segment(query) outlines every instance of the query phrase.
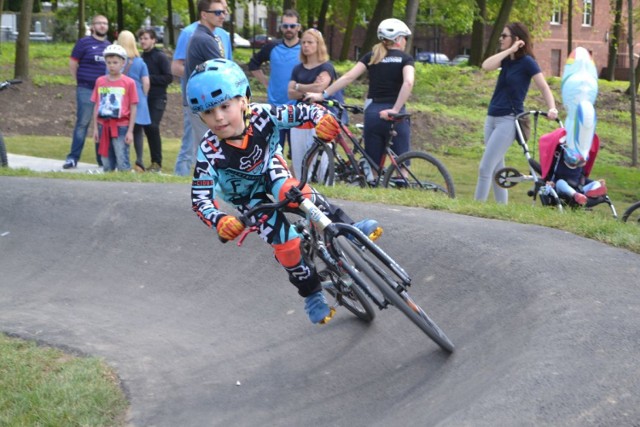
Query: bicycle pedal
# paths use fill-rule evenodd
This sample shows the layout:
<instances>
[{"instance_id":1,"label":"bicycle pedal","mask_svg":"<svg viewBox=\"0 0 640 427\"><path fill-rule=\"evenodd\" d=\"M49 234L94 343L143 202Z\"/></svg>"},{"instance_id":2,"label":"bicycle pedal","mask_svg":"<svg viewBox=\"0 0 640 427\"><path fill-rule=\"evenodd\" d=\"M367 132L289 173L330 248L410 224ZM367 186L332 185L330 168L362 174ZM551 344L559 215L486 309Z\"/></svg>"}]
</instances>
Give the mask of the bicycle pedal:
<instances>
[{"instance_id":1,"label":"bicycle pedal","mask_svg":"<svg viewBox=\"0 0 640 427\"><path fill-rule=\"evenodd\" d=\"M333 317L336 312L336 309L332 306L331 305L329 315L328 315L318 323L323 325L328 323Z\"/></svg>"}]
</instances>

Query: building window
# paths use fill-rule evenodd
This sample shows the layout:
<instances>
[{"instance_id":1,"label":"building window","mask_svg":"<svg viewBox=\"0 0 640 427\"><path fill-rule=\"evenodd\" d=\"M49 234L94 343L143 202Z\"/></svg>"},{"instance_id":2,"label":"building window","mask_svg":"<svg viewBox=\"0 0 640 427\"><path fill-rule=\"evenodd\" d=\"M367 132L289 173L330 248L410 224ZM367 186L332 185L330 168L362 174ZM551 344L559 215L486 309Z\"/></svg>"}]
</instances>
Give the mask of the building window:
<instances>
[{"instance_id":1,"label":"building window","mask_svg":"<svg viewBox=\"0 0 640 427\"><path fill-rule=\"evenodd\" d=\"M551 17L550 23L553 25L561 25L562 23L562 17L561 10L559 9L555 9Z\"/></svg>"},{"instance_id":2,"label":"building window","mask_svg":"<svg viewBox=\"0 0 640 427\"><path fill-rule=\"evenodd\" d=\"M592 26L593 24L593 0L584 0L583 3L583 13L582 26Z\"/></svg>"}]
</instances>

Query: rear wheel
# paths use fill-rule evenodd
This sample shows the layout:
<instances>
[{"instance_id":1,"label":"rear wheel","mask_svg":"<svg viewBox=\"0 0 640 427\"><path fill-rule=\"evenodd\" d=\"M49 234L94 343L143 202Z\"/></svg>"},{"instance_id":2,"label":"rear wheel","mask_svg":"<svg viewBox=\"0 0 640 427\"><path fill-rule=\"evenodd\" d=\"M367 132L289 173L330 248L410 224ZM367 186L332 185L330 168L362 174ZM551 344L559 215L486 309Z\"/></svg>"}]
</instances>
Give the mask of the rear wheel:
<instances>
[{"instance_id":1,"label":"rear wheel","mask_svg":"<svg viewBox=\"0 0 640 427\"><path fill-rule=\"evenodd\" d=\"M315 145L309 150L307 158L307 182L313 184L319 184L329 186L334 185L335 173L334 157L332 144L325 144L321 145Z\"/></svg>"},{"instance_id":2,"label":"rear wheel","mask_svg":"<svg viewBox=\"0 0 640 427\"><path fill-rule=\"evenodd\" d=\"M622 217L622 221L625 222L631 222L640 225L640 202L636 202L636 203L630 206L624 213Z\"/></svg>"},{"instance_id":3,"label":"rear wheel","mask_svg":"<svg viewBox=\"0 0 640 427\"><path fill-rule=\"evenodd\" d=\"M397 188L410 188L433 192L439 194L445 195L451 198L455 198L455 191L453 181L445 166L436 158L426 153L418 152L408 152L399 156L396 160L398 167L397 169L392 163L387 170L383 179L383 186Z\"/></svg>"},{"instance_id":4,"label":"rear wheel","mask_svg":"<svg viewBox=\"0 0 640 427\"><path fill-rule=\"evenodd\" d=\"M452 352L454 348L453 344L435 322L415 303L406 290L404 285L397 282L394 273L381 263L372 253L350 241L345 236L338 236L335 242L344 256L343 262L347 264L346 268L356 281L363 280L361 276L365 276L371 284L375 286L389 303L395 306L428 336L445 351ZM349 271L349 266L353 266L352 271Z\"/></svg>"},{"instance_id":5,"label":"rear wheel","mask_svg":"<svg viewBox=\"0 0 640 427\"><path fill-rule=\"evenodd\" d=\"M323 289L334 298L338 303L360 319L366 322L371 322L375 317L375 310L366 296L363 291L354 284L352 279L346 273L339 275L332 271L327 270L321 274L323 281Z\"/></svg>"},{"instance_id":6,"label":"rear wheel","mask_svg":"<svg viewBox=\"0 0 640 427\"><path fill-rule=\"evenodd\" d=\"M3 137L2 133L0 133L0 167L7 167L8 165L8 160L6 148Z\"/></svg>"}]
</instances>

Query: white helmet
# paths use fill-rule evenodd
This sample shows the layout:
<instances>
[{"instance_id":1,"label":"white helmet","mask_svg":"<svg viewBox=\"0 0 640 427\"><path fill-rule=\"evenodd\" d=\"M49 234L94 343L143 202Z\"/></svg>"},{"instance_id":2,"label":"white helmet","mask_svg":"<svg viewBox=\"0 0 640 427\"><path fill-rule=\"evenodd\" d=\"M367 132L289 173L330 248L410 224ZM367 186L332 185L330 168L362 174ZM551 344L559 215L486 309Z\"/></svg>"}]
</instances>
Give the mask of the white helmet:
<instances>
[{"instance_id":1,"label":"white helmet","mask_svg":"<svg viewBox=\"0 0 640 427\"><path fill-rule=\"evenodd\" d=\"M386 19L381 22L378 27L377 34L379 40L394 40L400 36L410 36L411 32L407 25L399 19L392 18Z\"/></svg>"},{"instance_id":2,"label":"white helmet","mask_svg":"<svg viewBox=\"0 0 640 427\"><path fill-rule=\"evenodd\" d=\"M108 55L113 55L121 57L122 59L126 61L127 59L127 53L125 49L121 46L117 44L111 44L104 49L103 53L103 57L110 56Z\"/></svg>"}]
</instances>

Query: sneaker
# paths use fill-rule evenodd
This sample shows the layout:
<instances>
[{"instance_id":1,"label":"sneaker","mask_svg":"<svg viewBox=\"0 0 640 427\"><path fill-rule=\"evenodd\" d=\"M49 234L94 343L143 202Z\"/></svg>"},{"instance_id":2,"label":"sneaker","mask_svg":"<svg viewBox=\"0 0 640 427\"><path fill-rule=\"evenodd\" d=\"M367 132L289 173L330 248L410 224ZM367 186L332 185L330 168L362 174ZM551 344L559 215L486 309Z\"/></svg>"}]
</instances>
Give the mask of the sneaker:
<instances>
[{"instance_id":1,"label":"sneaker","mask_svg":"<svg viewBox=\"0 0 640 427\"><path fill-rule=\"evenodd\" d=\"M135 172L136 172L140 173L145 172L145 166L139 163L135 163L134 168Z\"/></svg>"},{"instance_id":2,"label":"sneaker","mask_svg":"<svg viewBox=\"0 0 640 427\"><path fill-rule=\"evenodd\" d=\"M149 173L150 172L158 173L161 172L161 167L158 163L154 162L153 161L151 165L148 169Z\"/></svg>"},{"instance_id":3,"label":"sneaker","mask_svg":"<svg viewBox=\"0 0 640 427\"><path fill-rule=\"evenodd\" d=\"M67 159L63 165L63 169L67 169L76 168L77 166L77 162L73 159Z\"/></svg>"},{"instance_id":4,"label":"sneaker","mask_svg":"<svg viewBox=\"0 0 640 427\"><path fill-rule=\"evenodd\" d=\"M578 204L582 206L584 206L587 202L587 196L584 195L584 194L576 192L573 197L574 201Z\"/></svg>"},{"instance_id":5,"label":"sneaker","mask_svg":"<svg viewBox=\"0 0 640 427\"><path fill-rule=\"evenodd\" d=\"M335 312L334 308L329 306L321 290L310 295L305 298L305 311L309 317L310 321L315 324L324 324L331 320Z\"/></svg>"},{"instance_id":6,"label":"sneaker","mask_svg":"<svg viewBox=\"0 0 640 427\"><path fill-rule=\"evenodd\" d=\"M364 234L369 237L370 240L375 241L381 236L383 232L383 228L379 226L378 221L371 219L366 219L352 224L357 228Z\"/></svg>"},{"instance_id":7,"label":"sneaker","mask_svg":"<svg viewBox=\"0 0 640 427\"><path fill-rule=\"evenodd\" d=\"M606 195L608 191L606 186L603 183L601 186L592 190L588 191L585 193L587 197L591 198L595 198Z\"/></svg>"}]
</instances>

